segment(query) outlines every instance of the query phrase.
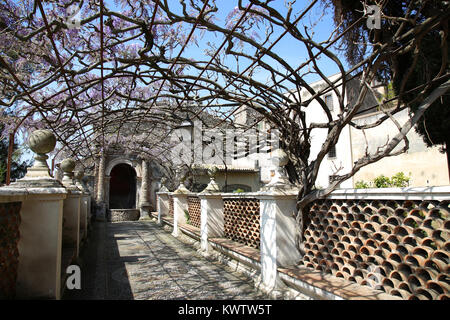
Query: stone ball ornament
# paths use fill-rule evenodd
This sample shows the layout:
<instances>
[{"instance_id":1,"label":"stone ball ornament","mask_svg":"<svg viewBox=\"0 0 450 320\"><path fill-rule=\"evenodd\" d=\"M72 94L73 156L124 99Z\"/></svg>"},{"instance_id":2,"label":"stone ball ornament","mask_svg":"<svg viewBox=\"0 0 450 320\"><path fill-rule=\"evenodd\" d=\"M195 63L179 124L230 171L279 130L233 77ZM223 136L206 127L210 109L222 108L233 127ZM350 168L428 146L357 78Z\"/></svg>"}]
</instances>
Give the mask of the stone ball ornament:
<instances>
[{"instance_id":1,"label":"stone ball ornament","mask_svg":"<svg viewBox=\"0 0 450 320\"><path fill-rule=\"evenodd\" d=\"M56 138L52 131L47 129L35 130L37 131L32 132L28 138L28 145L32 151L38 154L45 154L53 151L56 145Z\"/></svg>"},{"instance_id":2,"label":"stone ball ornament","mask_svg":"<svg viewBox=\"0 0 450 320\"><path fill-rule=\"evenodd\" d=\"M280 149L276 149L272 154L272 160L274 165L277 166L282 167L287 165L289 161L289 158L287 154L284 150L279 148Z\"/></svg>"},{"instance_id":3,"label":"stone ball ornament","mask_svg":"<svg viewBox=\"0 0 450 320\"><path fill-rule=\"evenodd\" d=\"M65 172L73 172L74 168L75 170L76 162L71 158L66 158L68 159L64 159L60 164L60 168Z\"/></svg>"},{"instance_id":4,"label":"stone ball ornament","mask_svg":"<svg viewBox=\"0 0 450 320\"><path fill-rule=\"evenodd\" d=\"M74 178L78 180L81 180L84 176L84 170L81 169L74 172Z\"/></svg>"}]
</instances>

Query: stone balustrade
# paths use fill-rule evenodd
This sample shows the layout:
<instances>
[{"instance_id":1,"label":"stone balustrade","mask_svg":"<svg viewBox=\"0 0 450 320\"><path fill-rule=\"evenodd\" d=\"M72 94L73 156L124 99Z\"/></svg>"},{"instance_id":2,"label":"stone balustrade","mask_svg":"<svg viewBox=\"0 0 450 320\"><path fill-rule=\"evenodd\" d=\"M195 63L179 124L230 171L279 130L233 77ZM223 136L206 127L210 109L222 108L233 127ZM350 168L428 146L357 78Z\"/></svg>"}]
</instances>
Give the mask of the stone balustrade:
<instances>
[{"instance_id":1,"label":"stone balustrade","mask_svg":"<svg viewBox=\"0 0 450 320\"><path fill-rule=\"evenodd\" d=\"M297 190L278 187L259 192L231 194L205 190L197 194L182 192L158 192L158 222L169 215L170 199L173 198L174 207L173 236L179 236L179 229L184 227L184 211L189 209L187 198L196 197L200 198L200 248L206 254L220 252L238 261L243 270L251 267L259 277L258 286L268 292L275 292L286 285L318 299L444 299L449 297L448 273L450 220L449 215L450 187L370 189L348 189L336 190L326 198L313 202L305 225L301 252L296 244L297 238L295 227L296 202ZM381 270L381 279L378 286L373 286L370 282L377 270ZM390 234L379 228L396 222L400 224ZM401 261L390 261L384 254L400 257ZM365 217L363 222L358 221L358 212ZM423 216L417 216L420 208L425 210ZM388 211L393 213L390 221L386 215ZM348 228L332 224L346 223ZM368 270L362 270L358 263L362 263ZM369 224L377 228L371 232ZM376 221L383 216L386 221ZM364 238L365 243L357 244ZM425 261L435 261L426 265ZM342 290L346 286L352 290Z\"/></svg>"},{"instance_id":2,"label":"stone balustrade","mask_svg":"<svg viewBox=\"0 0 450 320\"><path fill-rule=\"evenodd\" d=\"M9 296L19 299L61 299L65 286L66 266L75 262L74 258L78 255L81 238L86 238L89 213L89 200L81 201L82 196L89 198L87 192L83 192L77 188L73 181L73 174L74 162L68 161L61 167L66 168L65 177L62 183L55 179L50 174L46 160L49 156L45 155L52 151L56 143L56 139L49 130L37 130L30 135L28 143L31 149L36 154L34 166L28 169L25 177L7 186L0 188L0 203L4 206L19 205L20 210L19 217L15 220L18 226L17 241L9 241L9 246L16 244L16 248L6 248L15 254L11 262L17 261L15 282ZM63 249L65 243L69 243L73 253L68 257ZM0 251L4 251L5 242L0 240ZM8 212L9 217L14 213ZM80 216L82 221L80 225Z\"/></svg>"}]
</instances>

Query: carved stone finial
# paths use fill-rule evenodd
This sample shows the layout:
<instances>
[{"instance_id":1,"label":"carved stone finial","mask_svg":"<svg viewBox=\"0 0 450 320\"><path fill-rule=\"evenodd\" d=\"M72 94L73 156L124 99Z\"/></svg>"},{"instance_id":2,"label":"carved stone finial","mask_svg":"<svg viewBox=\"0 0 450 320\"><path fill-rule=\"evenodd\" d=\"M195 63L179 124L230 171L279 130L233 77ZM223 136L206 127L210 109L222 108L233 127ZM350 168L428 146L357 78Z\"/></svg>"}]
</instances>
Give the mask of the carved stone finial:
<instances>
[{"instance_id":1,"label":"carved stone finial","mask_svg":"<svg viewBox=\"0 0 450 320\"><path fill-rule=\"evenodd\" d=\"M82 179L84 176L84 170L82 169L78 169L80 170L75 171L74 174L75 185L85 193L90 193L89 189L86 187L82 180Z\"/></svg>"},{"instance_id":2,"label":"carved stone finial","mask_svg":"<svg viewBox=\"0 0 450 320\"><path fill-rule=\"evenodd\" d=\"M63 171L64 175L62 181L63 185L68 188L71 189L75 190L79 190L76 186L73 180L74 178L74 174L73 172L77 163L71 158L66 158L60 163L60 167Z\"/></svg>"},{"instance_id":3,"label":"carved stone finial","mask_svg":"<svg viewBox=\"0 0 450 320\"><path fill-rule=\"evenodd\" d=\"M275 190L279 189L281 190L290 189L294 186L290 182L285 171L284 165L285 166L288 164L289 158L285 151L281 149L276 149L272 154L272 162L274 166L274 174L272 178L267 185L262 188L263 191L268 190Z\"/></svg>"},{"instance_id":4,"label":"carved stone finial","mask_svg":"<svg viewBox=\"0 0 450 320\"><path fill-rule=\"evenodd\" d=\"M210 181L206 188L201 192L210 192L208 193L215 192L220 192L220 188L215 179L219 170L218 167L214 166L207 169L208 176L210 177Z\"/></svg>"},{"instance_id":5,"label":"carved stone finial","mask_svg":"<svg viewBox=\"0 0 450 320\"><path fill-rule=\"evenodd\" d=\"M52 131L46 129L38 130L31 133L29 137L27 142L31 150L36 154L34 158L35 160L33 167L28 169L26 176L28 178L40 177L44 177L48 178L52 176L50 176L49 169L46 160L49 158L46 154L54 150L56 143L56 138Z\"/></svg>"}]
</instances>

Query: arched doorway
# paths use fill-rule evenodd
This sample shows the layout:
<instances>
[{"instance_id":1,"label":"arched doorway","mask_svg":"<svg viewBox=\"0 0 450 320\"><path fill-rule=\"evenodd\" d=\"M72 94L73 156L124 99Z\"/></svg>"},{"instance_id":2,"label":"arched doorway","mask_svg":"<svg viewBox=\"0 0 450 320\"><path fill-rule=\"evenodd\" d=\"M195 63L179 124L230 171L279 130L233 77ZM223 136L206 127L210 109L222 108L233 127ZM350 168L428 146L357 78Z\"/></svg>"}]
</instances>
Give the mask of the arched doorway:
<instances>
[{"instance_id":1,"label":"arched doorway","mask_svg":"<svg viewBox=\"0 0 450 320\"><path fill-rule=\"evenodd\" d=\"M110 174L110 180L109 209L132 209L136 208L136 172L130 165L123 163L114 166Z\"/></svg>"}]
</instances>

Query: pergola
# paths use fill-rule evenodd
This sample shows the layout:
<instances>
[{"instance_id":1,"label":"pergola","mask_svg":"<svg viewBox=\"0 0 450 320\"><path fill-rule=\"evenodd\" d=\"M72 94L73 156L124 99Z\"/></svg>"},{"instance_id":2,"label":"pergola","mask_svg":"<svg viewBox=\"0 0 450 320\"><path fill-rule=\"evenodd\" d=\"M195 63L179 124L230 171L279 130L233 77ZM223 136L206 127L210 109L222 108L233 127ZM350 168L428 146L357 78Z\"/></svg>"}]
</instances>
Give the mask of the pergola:
<instances>
[{"instance_id":1,"label":"pergola","mask_svg":"<svg viewBox=\"0 0 450 320\"><path fill-rule=\"evenodd\" d=\"M371 47L357 64L348 67L340 58L339 45L344 36L359 30L371 13L367 12L350 25L330 26L327 2L318 0L285 2L248 0L229 1L193 0L170 1L166 0L115 1L94 0L82 1L71 0L61 1L4 1L1 5L0 34L3 40L0 59L2 88L1 107L13 113L6 123L10 144L9 160L17 130L45 127L52 130L61 144L53 156L53 160L64 153L77 159L94 158L101 151L115 144L153 158L163 157L171 147L166 139L187 113L192 118L206 111L226 121L231 121L239 106L250 106L281 131L281 137L291 158L308 148L311 130L317 128L328 129L329 135L318 158L323 157L337 140L340 130L355 116L379 68L384 54L396 55L405 50L414 50L417 36L424 32L439 30L441 21L448 15L443 10L410 27L414 8L406 9L404 17L384 17L388 22L408 26L407 32L398 32L393 39L398 43L394 49L390 41ZM423 98L432 84L448 79L448 69L425 84L385 99L373 108L398 100L398 96L405 93L414 93ZM317 100L327 116L327 121L305 124L304 109ZM349 80L358 78L362 85L354 106L345 105L346 86ZM334 92L338 97L339 118L332 116L323 98L326 92ZM308 85L310 79L323 79L327 85L317 90ZM305 88L311 94L305 100L295 93ZM339 74L336 80L329 81L330 70ZM305 159L299 157L298 168L305 167ZM406 107L398 103L392 114ZM128 134L122 134L125 126ZM387 114L382 121L390 118Z\"/></svg>"}]
</instances>

